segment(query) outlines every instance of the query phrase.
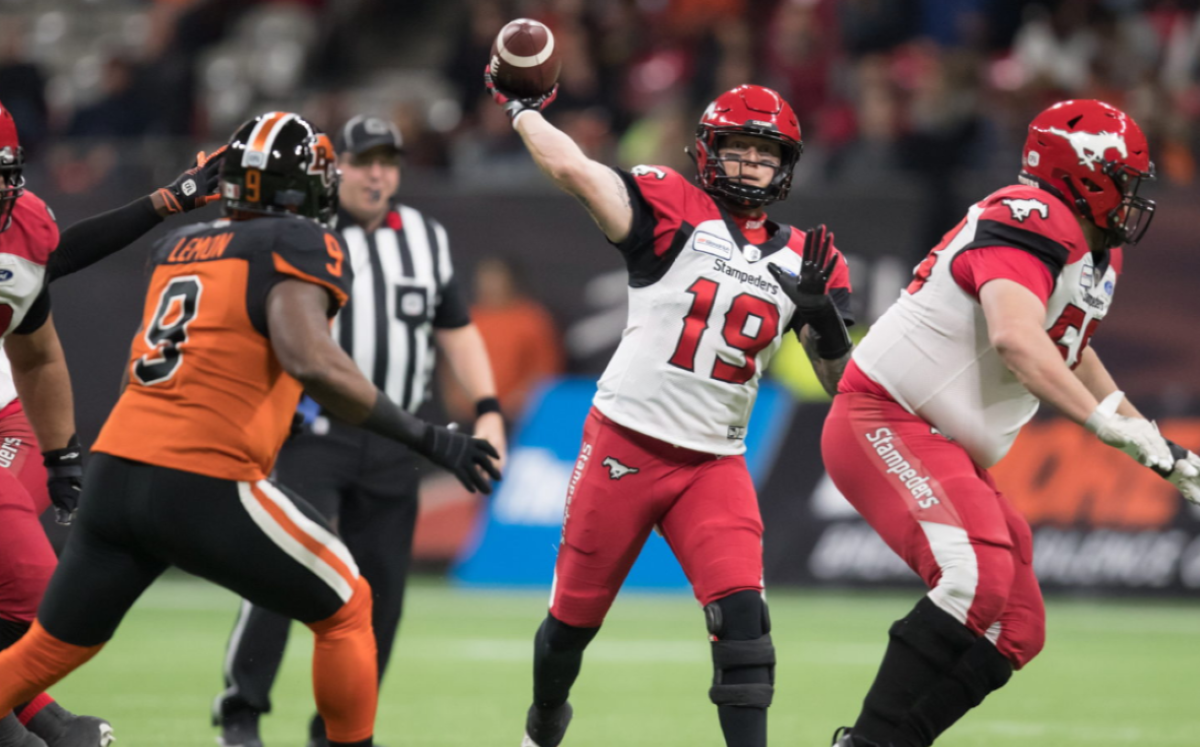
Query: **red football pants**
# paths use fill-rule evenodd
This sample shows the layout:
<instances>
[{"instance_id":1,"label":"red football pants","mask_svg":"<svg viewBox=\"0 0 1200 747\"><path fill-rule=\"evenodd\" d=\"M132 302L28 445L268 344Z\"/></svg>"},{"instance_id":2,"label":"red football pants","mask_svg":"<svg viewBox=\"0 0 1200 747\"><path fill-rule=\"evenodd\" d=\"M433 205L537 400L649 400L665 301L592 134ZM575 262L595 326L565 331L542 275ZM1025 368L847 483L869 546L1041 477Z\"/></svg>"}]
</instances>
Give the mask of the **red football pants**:
<instances>
[{"instance_id":1,"label":"red football pants","mask_svg":"<svg viewBox=\"0 0 1200 747\"><path fill-rule=\"evenodd\" d=\"M0 474L0 618L31 623L58 560L38 519L50 503L39 446L19 402L15 401L0 411Z\"/></svg>"},{"instance_id":2,"label":"red football pants","mask_svg":"<svg viewBox=\"0 0 1200 747\"><path fill-rule=\"evenodd\" d=\"M762 524L756 496L743 456L722 457L675 447L618 425L593 409L585 424L582 447L568 491L562 538L556 564L549 612L560 621L576 627L599 627L653 527L658 526L683 568L702 606L736 592L762 589Z\"/></svg>"},{"instance_id":3,"label":"red football pants","mask_svg":"<svg viewBox=\"0 0 1200 747\"><path fill-rule=\"evenodd\" d=\"M929 598L976 634L987 637L1018 669L1038 654L1044 645L1045 612L1040 589L1032 568L1032 536L1028 523L998 490L988 471L978 467L961 446L933 431L929 423L908 412L893 400L866 393L838 394L824 426L822 448L825 465L835 485L884 540L931 587Z\"/></svg>"}]
</instances>

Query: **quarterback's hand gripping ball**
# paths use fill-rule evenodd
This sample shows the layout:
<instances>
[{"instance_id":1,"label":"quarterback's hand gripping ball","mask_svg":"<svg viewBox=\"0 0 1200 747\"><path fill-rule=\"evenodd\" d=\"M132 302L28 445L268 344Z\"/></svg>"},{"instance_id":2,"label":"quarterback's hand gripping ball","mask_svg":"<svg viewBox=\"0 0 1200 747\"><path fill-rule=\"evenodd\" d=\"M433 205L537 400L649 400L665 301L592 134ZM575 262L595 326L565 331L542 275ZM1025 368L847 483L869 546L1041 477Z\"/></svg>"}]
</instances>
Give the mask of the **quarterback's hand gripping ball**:
<instances>
[{"instance_id":1,"label":"quarterback's hand gripping ball","mask_svg":"<svg viewBox=\"0 0 1200 747\"><path fill-rule=\"evenodd\" d=\"M505 109L514 123L521 113L532 110L541 111L553 101L557 94L557 83L561 62L553 34L544 24L528 19L518 19L504 26L494 41L490 61L485 70L485 85L492 98Z\"/></svg>"}]
</instances>

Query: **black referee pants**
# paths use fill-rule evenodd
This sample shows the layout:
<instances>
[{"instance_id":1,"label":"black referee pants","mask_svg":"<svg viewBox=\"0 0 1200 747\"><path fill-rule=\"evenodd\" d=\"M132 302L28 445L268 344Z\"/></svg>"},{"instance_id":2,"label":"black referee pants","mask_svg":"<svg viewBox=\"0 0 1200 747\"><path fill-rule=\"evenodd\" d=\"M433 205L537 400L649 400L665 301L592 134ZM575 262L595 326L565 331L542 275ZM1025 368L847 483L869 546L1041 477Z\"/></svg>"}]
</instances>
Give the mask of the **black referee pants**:
<instances>
[{"instance_id":1,"label":"black referee pants","mask_svg":"<svg viewBox=\"0 0 1200 747\"><path fill-rule=\"evenodd\" d=\"M278 458L274 480L299 493L336 528L373 591L373 624L377 645L379 675L381 679L388 663L401 614L418 508L417 489L421 463L418 457L395 442L357 428L330 421L328 434L318 435L308 430L287 441ZM270 693L288 641L290 619L244 600L229 642L224 669L225 690L214 703L214 716L219 719L267 712L271 710ZM313 736L324 735L324 726L317 717L312 725Z\"/></svg>"}]
</instances>

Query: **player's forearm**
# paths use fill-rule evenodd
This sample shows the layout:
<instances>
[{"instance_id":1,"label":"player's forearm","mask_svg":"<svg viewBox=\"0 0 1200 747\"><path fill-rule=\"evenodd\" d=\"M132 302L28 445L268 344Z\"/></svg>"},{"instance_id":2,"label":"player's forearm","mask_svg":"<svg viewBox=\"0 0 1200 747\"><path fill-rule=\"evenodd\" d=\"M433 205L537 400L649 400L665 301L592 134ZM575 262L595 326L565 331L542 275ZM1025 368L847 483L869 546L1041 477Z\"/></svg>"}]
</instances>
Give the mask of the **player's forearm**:
<instances>
[{"instance_id":1,"label":"player's forearm","mask_svg":"<svg viewBox=\"0 0 1200 747\"><path fill-rule=\"evenodd\" d=\"M581 189L580 176L585 170L590 160L578 145L567 135L552 125L538 112L527 112L518 119L514 126L535 163L559 188L572 194L579 194Z\"/></svg>"},{"instance_id":2,"label":"player's forearm","mask_svg":"<svg viewBox=\"0 0 1200 747\"><path fill-rule=\"evenodd\" d=\"M1080 362L1074 371L1075 375L1097 400L1102 400L1120 388L1100 359L1097 353L1089 346L1082 351L1080 358ZM1127 417L1144 417L1128 399L1124 398L1118 408L1117 413Z\"/></svg>"},{"instance_id":3,"label":"player's forearm","mask_svg":"<svg viewBox=\"0 0 1200 747\"><path fill-rule=\"evenodd\" d=\"M128 246L162 222L163 217L156 209L153 196L140 198L124 206L78 222L62 232L58 246L51 256L47 266L49 280L52 281L85 268Z\"/></svg>"},{"instance_id":4,"label":"player's forearm","mask_svg":"<svg viewBox=\"0 0 1200 747\"><path fill-rule=\"evenodd\" d=\"M836 395L839 383L851 358L851 351L832 359L822 357L818 349L818 340L807 325L802 331L800 339L816 375L826 392L832 396Z\"/></svg>"},{"instance_id":5,"label":"player's forearm","mask_svg":"<svg viewBox=\"0 0 1200 747\"><path fill-rule=\"evenodd\" d=\"M483 339L474 323L455 329L441 329L436 331L436 342L459 383L473 402L485 398L497 396L491 365Z\"/></svg>"},{"instance_id":6,"label":"player's forearm","mask_svg":"<svg viewBox=\"0 0 1200 747\"><path fill-rule=\"evenodd\" d=\"M13 335L6 341L5 350L9 358L16 391L43 451L65 448L76 431L71 383L64 355L51 323L47 322L42 329L31 335Z\"/></svg>"},{"instance_id":7,"label":"player's forearm","mask_svg":"<svg viewBox=\"0 0 1200 747\"><path fill-rule=\"evenodd\" d=\"M1065 364L1056 346L1039 326L1032 325L1027 328L1020 326L1009 327L1004 333L992 336L992 342L1004 363L1030 392L1079 424L1083 424L1098 405L1098 400Z\"/></svg>"}]
</instances>

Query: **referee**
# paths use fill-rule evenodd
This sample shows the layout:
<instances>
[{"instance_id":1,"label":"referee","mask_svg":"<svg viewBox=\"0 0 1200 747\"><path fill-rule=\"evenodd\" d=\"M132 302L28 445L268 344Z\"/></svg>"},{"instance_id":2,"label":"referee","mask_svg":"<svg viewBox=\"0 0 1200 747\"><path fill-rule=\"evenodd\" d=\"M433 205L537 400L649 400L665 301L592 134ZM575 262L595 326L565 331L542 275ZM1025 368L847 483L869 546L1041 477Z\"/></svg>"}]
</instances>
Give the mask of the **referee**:
<instances>
[{"instance_id":1,"label":"referee","mask_svg":"<svg viewBox=\"0 0 1200 747\"><path fill-rule=\"evenodd\" d=\"M348 247L355 278L350 301L335 320L333 333L364 374L394 401L414 412L426 399L435 362L435 351L440 351L476 405L475 436L489 440L505 458L505 433L485 345L470 317L451 263L446 231L438 222L393 199L400 183L402 143L397 127L384 119L360 115L350 119L337 135L337 148L342 176L337 227ZM305 429L286 443L278 458L275 477L283 485L295 489L334 524L374 591L373 625L377 643L380 678L385 671L400 618L418 506L419 456L409 453L397 459L396 443L330 418L312 408ZM214 702L214 720L221 728L221 743L227 747L263 747L258 732L258 717L270 710L269 694L283 655L291 623L287 618L243 602L227 650L224 669L225 689ZM309 747L326 747L324 723L316 716L311 723Z\"/></svg>"}]
</instances>

